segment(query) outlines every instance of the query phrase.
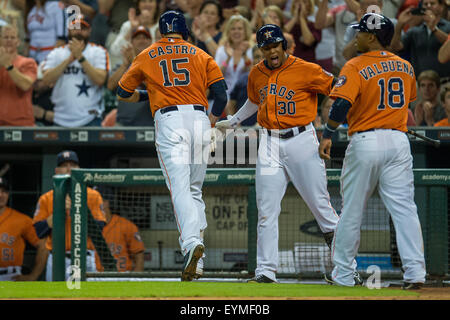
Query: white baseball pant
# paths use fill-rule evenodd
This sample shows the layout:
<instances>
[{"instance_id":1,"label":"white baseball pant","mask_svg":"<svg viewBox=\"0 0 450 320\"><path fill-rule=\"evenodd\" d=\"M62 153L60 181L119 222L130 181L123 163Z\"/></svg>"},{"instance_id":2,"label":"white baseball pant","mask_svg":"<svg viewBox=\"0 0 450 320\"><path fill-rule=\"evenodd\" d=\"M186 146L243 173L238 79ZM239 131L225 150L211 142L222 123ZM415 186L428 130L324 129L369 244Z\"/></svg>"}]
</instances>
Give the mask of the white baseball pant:
<instances>
[{"instance_id":1,"label":"white baseball pant","mask_svg":"<svg viewBox=\"0 0 450 320\"><path fill-rule=\"evenodd\" d=\"M179 234L179 242L183 256L197 245L204 243L199 231L206 229L207 225L205 210L205 205L202 198L202 187L205 176L210 149L211 135L211 123L205 112L194 109L193 105L179 105L177 110L162 114L159 109L155 114L156 146L160 165L170 192Z\"/></svg>"},{"instance_id":2,"label":"white baseball pant","mask_svg":"<svg viewBox=\"0 0 450 320\"><path fill-rule=\"evenodd\" d=\"M308 124L304 132L287 139L283 139L263 133L259 145L255 179L258 214L257 239L257 267L255 271L256 276L262 274L275 281L278 264L278 219L281 209L281 202L290 180L311 211L323 233L334 231L339 217L332 207L327 187L326 169L324 161L319 157L318 148L319 144L313 124Z\"/></svg>"},{"instance_id":3,"label":"white baseball pant","mask_svg":"<svg viewBox=\"0 0 450 320\"><path fill-rule=\"evenodd\" d=\"M87 250L86 263L86 272L96 272L97 270L95 258L95 251L91 250ZM52 253L50 252L47 260L46 271L46 281L53 281L52 272L52 268L53 262ZM65 262L65 281L69 278L71 274L68 272L70 272L71 260L69 256L67 255L70 255L70 251L66 253Z\"/></svg>"},{"instance_id":4,"label":"white baseball pant","mask_svg":"<svg viewBox=\"0 0 450 320\"><path fill-rule=\"evenodd\" d=\"M379 130L353 134L346 151L341 178L341 193L343 200L343 206L333 242L332 258L335 265L331 277L339 284L347 286L354 286L352 262L356 255L359 247L362 216L368 200L378 184L379 195L391 216L396 232L396 239L404 271L404 282L425 282L425 265L423 243L421 228L417 213L417 208L414 202L414 180L412 168L412 159L409 141L405 133L395 130Z\"/></svg>"},{"instance_id":5,"label":"white baseball pant","mask_svg":"<svg viewBox=\"0 0 450 320\"><path fill-rule=\"evenodd\" d=\"M13 277L20 275L21 275L21 267L19 266L10 266L8 267L0 268L0 281L13 281Z\"/></svg>"}]
</instances>

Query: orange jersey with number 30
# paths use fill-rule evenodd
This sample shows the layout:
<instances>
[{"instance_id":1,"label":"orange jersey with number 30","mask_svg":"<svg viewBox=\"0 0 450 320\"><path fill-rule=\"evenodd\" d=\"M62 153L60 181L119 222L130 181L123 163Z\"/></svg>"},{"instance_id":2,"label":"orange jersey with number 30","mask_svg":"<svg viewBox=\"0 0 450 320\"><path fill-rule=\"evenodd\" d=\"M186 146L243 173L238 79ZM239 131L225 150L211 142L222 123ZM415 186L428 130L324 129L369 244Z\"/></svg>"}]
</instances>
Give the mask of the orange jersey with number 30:
<instances>
[{"instance_id":1,"label":"orange jersey with number 30","mask_svg":"<svg viewBox=\"0 0 450 320\"><path fill-rule=\"evenodd\" d=\"M387 51L372 51L361 55L348 61L341 70L339 78L329 96L336 98L342 98L350 102L352 106L347 113L348 132L349 136L356 132L372 129L394 129L407 132L408 104L416 99L416 80L413 68L409 62Z\"/></svg>"},{"instance_id":2,"label":"orange jersey with number 30","mask_svg":"<svg viewBox=\"0 0 450 320\"><path fill-rule=\"evenodd\" d=\"M208 103L206 92L209 86L223 78L222 72L212 57L202 50L187 42L181 39L167 38L163 38L143 51L137 56L128 70L122 77L119 82L119 86L124 90L131 93L143 82L145 83L149 97L151 109L153 116L158 109L174 105L196 104L208 107Z\"/></svg>"},{"instance_id":3,"label":"orange jersey with number 30","mask_svg":"<svg viewBox=\"0 0 450 320\"><path fill-rule=\"evenodd\" d=\"M333 75L323 70L319 65L307 62L290 54L282 66L273 70L266 67L264 61L262 61L252 68L249 74L247 90L248 94L248 99L253 103L259 106L257 117L258 123L263 127L267 129L283 129L307 125L315 119L317 114L318 93L326 95L330 93Z\"/></svg>"}]
</instances>

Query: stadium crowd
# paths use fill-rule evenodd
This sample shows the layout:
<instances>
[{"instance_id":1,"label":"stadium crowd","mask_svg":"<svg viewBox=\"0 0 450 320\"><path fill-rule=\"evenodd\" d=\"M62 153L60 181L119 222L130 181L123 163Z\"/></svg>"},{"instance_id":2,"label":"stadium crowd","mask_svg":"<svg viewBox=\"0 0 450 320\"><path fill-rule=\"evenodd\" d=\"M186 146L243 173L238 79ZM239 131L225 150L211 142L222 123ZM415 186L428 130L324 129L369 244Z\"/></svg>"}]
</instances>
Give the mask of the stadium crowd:
<instances>
[{"instance_id":1,"label":"stadium crowd","mask_svg":"<svg viewBox=\"0 0 450 320\"><path fill-rule=\"evenodd\" d=\"M281 26L288 42L288 53L317 64L337 76L346 61L356 56L355 33L349 26L359 20L365 12L381 12L392 20L397 27L389 49L412 63L416 74L419 97L409 108L408 126L449 126L450 114L450 97L448 93L450 84L450 21L449 0L222 0L23 0L2 0L0 7L0 106L0 126L54 126L69 127L92 126L153 126L153 119L147 102L134 104L117 101L115 94L117 82L130 65L137 54L159 39L158 18L163 11L176 9L183 12L190 30L190 41L214 57L223 72L228 88L227 93L229 100L223 116L234 114L246 100L246 82L250 68L259 61L261 55L255 44L255 31L264 24L273 23ZM320 128L326 121L331 101L326 97L320 97L315 125ZM255 116L242 125L257 126Z\"/></svg>"}]
</instances>

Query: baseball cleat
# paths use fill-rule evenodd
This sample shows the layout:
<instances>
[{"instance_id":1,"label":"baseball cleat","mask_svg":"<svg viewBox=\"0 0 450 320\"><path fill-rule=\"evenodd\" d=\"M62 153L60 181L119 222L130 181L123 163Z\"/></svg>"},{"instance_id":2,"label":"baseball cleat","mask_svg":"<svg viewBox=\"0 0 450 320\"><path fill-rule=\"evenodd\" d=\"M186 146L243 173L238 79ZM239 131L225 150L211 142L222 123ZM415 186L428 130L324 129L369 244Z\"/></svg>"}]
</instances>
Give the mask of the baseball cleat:
<instances>
[{"instance_id":1,"label":"baseball cleat","mask_svg":"<svg viewBox=\"0 0 450 320\"><path fill-rule=\"evenodd\" d=\"M189 251L189 252L184 258L184 262L183 269L181 277L181 281L192 281L196 275L197 267L198 260L202 257L205 247L201 244L199 244Z\"/></svg>"},{"instance_id":2,"label":"baseball cleat","mask_svg":"<svg viewBox=\"0 0 450 320\"><path fill-rule=\"evenodd\" d=\"M362 278L358 272L356 270L354 273L354 278L355 286L361 286L365 283L364 282Z\"/></svg>"},{"instance_id":3,"label":"baseball cleat","mask_svg":"<svg viewBox=\"0 0 450 320\"><path fill-rule=\"evenodd\" d=\"M402 286L402 289L405 290L420 290L423 285L423 283L412 283L404 282Z\"/></svg>"},{"instance_id":4,"label":"baseball cleat","mask_svg":"<svg viewBox=\"0 0 450 320\"><path fill-rule=\"evenodd\" d=\"M354 274L354 286L362 286L364 283L359 273L355 271ZM332 285L341 285L339 284L333 280L331 274L324 273L324 280L328 283Z\"/></svg>"},{"instance_id":5,"label":"baseball cleat","mask_svg":"<svg viewBox=\"0 0 450 320\"><path fill-rule=\"evenodd\" d=\"M264 275L259 275L247 281L247 283L275 283L277 282L269 278Z\"/></svg>"},{"instance_id":6,"label":"baseball cleat","mask_svg":"<svg viewBox=\"0 0 450 320\"><path fill-rule=\"evenodd\" d=\"M193 278L194 279L198 279L202 277L203 275L203 269L201 269L197 267L195 274Z\"/></svg>"}]
</instances>

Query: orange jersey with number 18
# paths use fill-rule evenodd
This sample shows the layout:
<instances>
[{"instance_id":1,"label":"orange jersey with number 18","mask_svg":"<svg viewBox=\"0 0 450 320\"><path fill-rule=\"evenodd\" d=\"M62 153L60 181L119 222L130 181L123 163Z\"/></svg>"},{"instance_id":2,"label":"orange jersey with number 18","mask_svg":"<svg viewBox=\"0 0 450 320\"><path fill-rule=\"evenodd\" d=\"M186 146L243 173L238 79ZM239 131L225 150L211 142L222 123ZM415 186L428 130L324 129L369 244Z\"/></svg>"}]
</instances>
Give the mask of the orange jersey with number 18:
<instances>
[{"instance_id":1,"label":"orange jersey with number 18","mask_svg":"<svg viewBox=\"0 0 450 320\"><path fill-rule=\"evenodd\" d=\"M181 39L167 38L163 38L143 51L137 56L128 70L122 77L119 82L119 86L124 90L131 93L143 82L145 83L149 97L151 109L153 116L157 110L168 106L192 104L202 105L207 108L208 104L206 93L208 87L219 80L223 79L223 74L217 64L212 57L202 50L195 46Z\"/></svg>"},{"instance_id":2,"label":"orange jersey with number 18","mask_svg":"<svg viewBox=\"0 0 450 320\"><path fill-rule=\"evenodd\" d=\"M409 62L387 51L372 51L363 54L347 62L343 68L330 96L334 98L342 98L349 101L352 105L347 114L348 134L351 135L356 132L372 129L392 129L407 132L408 104L416 99L416 80L413 68Z\"/></svg>"}]
</instances>

